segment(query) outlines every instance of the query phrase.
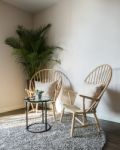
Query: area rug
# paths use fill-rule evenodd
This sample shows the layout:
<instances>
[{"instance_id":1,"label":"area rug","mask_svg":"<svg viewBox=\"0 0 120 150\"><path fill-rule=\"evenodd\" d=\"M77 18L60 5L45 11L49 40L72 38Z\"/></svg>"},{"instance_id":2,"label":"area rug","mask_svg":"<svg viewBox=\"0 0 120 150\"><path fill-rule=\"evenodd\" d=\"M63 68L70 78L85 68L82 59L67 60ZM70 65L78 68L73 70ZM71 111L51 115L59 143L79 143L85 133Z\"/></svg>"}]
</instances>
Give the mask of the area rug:
<instances>
[{"instance_id":1,"label":"area rug","mask_svg":"<svg viewBox=\"0 0 120 150\"><path fill-rule=\"evenodd\" d=\"M51 126L52 126L50 130L46 132L42 133L32 133L27 131L25 127L25 114L21 114L23 115L18 115L14 116L4 117L0 119L0 150L101 150L105 143L105 135L103 130L101 128L101 131L99 135L97 134L95 126L90 126L86 128L79 128L75 129L74 136L74 138L70 137L71 119L71 117L64 118L62 123L61 124L59 120L56 122L53 121L53 117L50 115L48 115L48 121ZM35 122L39 122L40 120L41 115L39 112L36 116L36 114L30 114L29 117L29 123ZM37 128L41 128L34 125L33 130L37 130ZM91 118L90 121L92 121Z\"/></svg>"}]
</instances>

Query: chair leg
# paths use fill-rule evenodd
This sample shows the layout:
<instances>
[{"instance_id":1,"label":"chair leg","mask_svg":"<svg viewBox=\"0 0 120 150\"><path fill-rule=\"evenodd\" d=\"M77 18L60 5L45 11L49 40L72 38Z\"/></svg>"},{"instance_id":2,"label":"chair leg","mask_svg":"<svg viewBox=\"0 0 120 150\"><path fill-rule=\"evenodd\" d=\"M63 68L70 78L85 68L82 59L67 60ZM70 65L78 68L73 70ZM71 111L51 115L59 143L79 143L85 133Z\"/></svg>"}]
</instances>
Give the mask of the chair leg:
<instances>
[{"instance_id":1,"label":"chair leg","mask_svg":"<svg viewBox=\"0 0 120 150\"><path fill-rule=\"evenodd\" d=\"M74 128L75 118L75 114L73 113L72 121L71 130L71 137L73 137Z\"/></svg>"},{"instance_id":2,"label":"chair leg","mask_svg":"<svg viewBox=\"0 0 120 150\"><path fill-rule=\"evenodd\" d=\"M32 103L31 104L32 110L34 113L34 107Z\"/></svg>"},{"instance_id":3,"label":"chair leg","mask_svg":"<svg viewBox=\"0 0 120 150\"><path fill-rule=\"evenodd\" d=\"M62 120L64 113L64 108L65 110L64 106L61 113L60 122L62 122Z\"/></svg>"},{"instance_id":4,"label":"chair leg","mask_svg":"<svg viewBox=\"0 0 120 150\"><path fill-rule=\"evenodd\" d=\"M86 126L87 122L87 119L86 114L83 114L82 118L83 122L83 126Z\"/></svg>"},{"instance_id":5,"label":"chair leg","mask_svg":"<svg viewBox=\"0 0 120 150\"><path fill-rule=\"evenodd\" d=\"M100 126L96 113L94 113L95 120L98 133L100 132Z\"/></svg>"},{"instance_id":6,"label":"chair leg","mask_svg":"<svg viewBox=\"0 0 120 150\"><path fill-rule=\"evenodd\" d=\"M55 122L56 121L55 108L55 104L53 102L52 107L52 109Z\"/></svg>"},{"instance_id":7,"label":"chair leg","mask_svg":"<svg viewBox=\"0 0 120 150\"><path fill-rule=\"evenodd\" d=\"M38 109L38 104L36 104L36 111L35 109L36 113L37 115Z\"/></svg>"}]
</instances>

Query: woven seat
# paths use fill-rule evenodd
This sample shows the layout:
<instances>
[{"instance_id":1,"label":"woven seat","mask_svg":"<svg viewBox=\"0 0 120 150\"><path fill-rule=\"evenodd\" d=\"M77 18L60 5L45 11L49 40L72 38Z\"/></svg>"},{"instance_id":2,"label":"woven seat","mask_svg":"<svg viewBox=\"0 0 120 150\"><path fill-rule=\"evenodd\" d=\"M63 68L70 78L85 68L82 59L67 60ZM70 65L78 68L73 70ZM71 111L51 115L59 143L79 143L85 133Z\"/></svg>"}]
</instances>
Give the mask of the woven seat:
<instances>
[{"instance_id":1,"label":"woven seat","mask_svg":"<svg viewBox=\"0 0 120 150\"><path fill-rule=\"evenodd\" d=\"M74 113L78 113L83 111L78 107L74 105L70 105L64 104L63 107L67 108L70 112Z\"/></svg>"}]
</instances>

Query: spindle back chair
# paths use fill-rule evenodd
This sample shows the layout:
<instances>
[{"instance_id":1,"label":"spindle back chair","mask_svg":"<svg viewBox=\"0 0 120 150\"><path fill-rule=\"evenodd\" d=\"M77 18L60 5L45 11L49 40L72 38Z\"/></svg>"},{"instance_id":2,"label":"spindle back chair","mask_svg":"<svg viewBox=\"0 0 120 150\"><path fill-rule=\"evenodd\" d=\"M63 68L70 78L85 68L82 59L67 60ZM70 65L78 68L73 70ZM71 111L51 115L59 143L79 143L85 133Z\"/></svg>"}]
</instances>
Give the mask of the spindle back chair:
<instances>
[{"instance_id":1,"label":"spindle back chair","mask_svg":"<svg viewBox=\"0 0 120 150\"><path fill-rule=\"evenodd\" d=\"M64 112L65 109L69 110L73 115L72 120L71 132L71 136L73 136L73 133L75 120L81 124L84 127L88 126L87 114L93 114L95 119L96 125L98 132L100 132L100 127L98 119L96 114L96 110L102 96L106 90L111 80L112 76L112 70L111 66L107 65L108 64L105 64L101 65L96 68L91 72L89 74L85 79L84 82L91 85L103 85L103 87L101 91L97 97L91 97L84 95L81 93L79 93L80 101L82 101L82 109L74 105L68 105L64 104L64 106L63 110L61 114L61 122ZM87 100L88 100L92 101L91 105L86 109ZM82 117L82 121L77 117L81 115Z\"/></svg>"},{"instance_id":2,"label":"spindle back chair","mask_svg":"<svg viewBox=\"0 0 120 150\"><path fill-rule=\"evenodd\" d=\"M29 97L33 96L33 95L35 92L35 81L37 81L41 83L48 83L48 84L52 82L57 82L55 89L51 98L53 99L50 101L52 105L53 112L54 118L56 121L55 110L55 102L58 96L62 85L62 81L61 72L57 70L51 69L43 69L39 71L34 74L30 81L29 86L29 90L27 90L27 93ZM38 106L36 103L36 113L38 109ZM32 107L34 110L33 104Z\"/></svg>"}]
</instances>

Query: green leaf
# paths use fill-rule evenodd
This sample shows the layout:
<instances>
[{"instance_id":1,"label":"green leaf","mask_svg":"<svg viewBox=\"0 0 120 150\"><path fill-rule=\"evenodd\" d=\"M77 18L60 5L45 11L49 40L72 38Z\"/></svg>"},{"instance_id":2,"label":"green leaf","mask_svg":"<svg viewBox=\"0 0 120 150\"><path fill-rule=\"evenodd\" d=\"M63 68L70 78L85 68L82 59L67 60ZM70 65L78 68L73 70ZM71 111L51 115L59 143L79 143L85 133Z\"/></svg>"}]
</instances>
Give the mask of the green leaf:
<instances>
[{"instance_id":1,"label":"green leaf","mask_svg":"<svg viewBox=\"0 0 120 150\"><path fill-rule=\"evenodd\" d=\"M47 24L49 25L44 25L35 30L30 29L26 29L26 28L20 25L19 24L16 30L17 38L13 37L10 37L5 40L5 43L10 46L13 47L13 54L15 55L16 59L17 62L22 64L24 68L24 70L29 79L33 76L34 73L40 69L42 69L50 65L52 61L57 62L55 63L60 63L60 60L57 60L54 55L57 49L58 50L63 50L61 47L57 46L49 46L48 43L47 38L48 32L51 27L51 24Z\"/></svg>"}]
</instances>

